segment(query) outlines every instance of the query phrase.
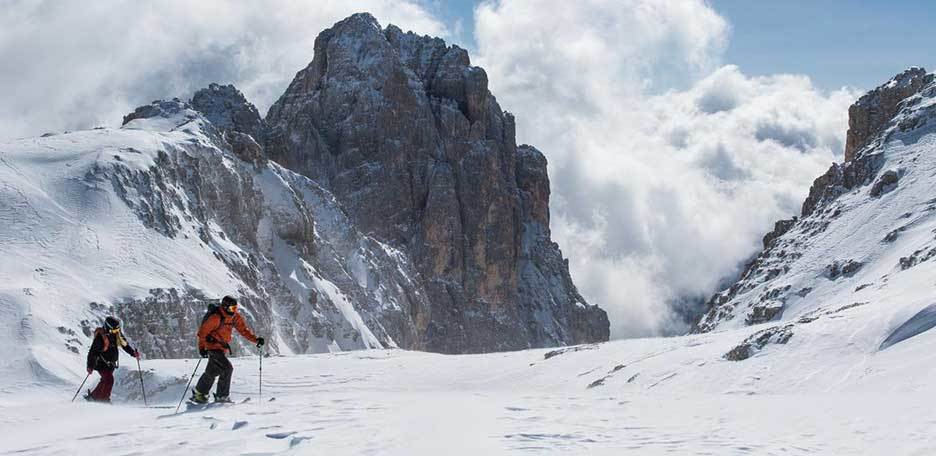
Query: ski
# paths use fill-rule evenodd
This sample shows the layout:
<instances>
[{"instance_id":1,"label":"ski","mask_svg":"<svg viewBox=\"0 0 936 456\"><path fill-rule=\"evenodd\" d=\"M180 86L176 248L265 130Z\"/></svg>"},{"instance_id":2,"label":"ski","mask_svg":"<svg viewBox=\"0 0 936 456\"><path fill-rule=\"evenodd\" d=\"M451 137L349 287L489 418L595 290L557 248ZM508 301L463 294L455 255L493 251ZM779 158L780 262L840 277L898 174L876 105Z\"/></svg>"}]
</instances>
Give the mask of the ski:
<instances>
[{"instance_id":1,"label":"ski","mask_svg":"<svg viewBox=\"0 0 936 456\"><path fill-rule=\"evenodd\" d=\"M199 409L204 409L221 407L237 405L246 403L250 401L251 397L246 397L239 401L225 402L217 402L199 403L188 400L186 402L186 410Z\"/></svg>"},{"instance_id":2,"label":"ski","mask_svg":"<svg viewBox=\"0 0 936 456\"><path fill-rule=\"evenodd\" d=\"M185 409L179 412L166 415L161 415L156 418L161 419L185 414L224 408L248 403L252 398L248 397L245 398L235 402L210 402L201 404L193 402L189 400L185 400Z\"/></svg>"}]
</instances>

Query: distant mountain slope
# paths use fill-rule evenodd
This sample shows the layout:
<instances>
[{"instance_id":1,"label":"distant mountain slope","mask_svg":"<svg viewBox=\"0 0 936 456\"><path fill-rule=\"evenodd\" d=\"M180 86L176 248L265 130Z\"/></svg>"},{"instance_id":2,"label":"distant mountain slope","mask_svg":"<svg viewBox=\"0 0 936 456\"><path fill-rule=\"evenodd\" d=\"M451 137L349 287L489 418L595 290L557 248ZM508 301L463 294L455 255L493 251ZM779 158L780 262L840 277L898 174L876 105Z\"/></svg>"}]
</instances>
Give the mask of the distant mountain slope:
<instances>
[{"instance_id":1,"label":"distant mountain slope","mask_svg":"<svg viewBox=\"0 0 936 456\"><path fill-rule=\"evenodd\" d=\"M845 163L835 164L813 184L799 218L778 222L774 231L764 238L764 249L750 265L737 282L711 298L708 311L696 326L695 331L705 332L779 320L788 326L774 326L768 339L774 342L797 332L796 326L807 324L822 316L865 308L878 310L888 302L901 299L908 306L889 329L895 329L917 312L936 302L936 126L936 83L933 75L920 68L911 68L859 99L849 110L849 128ZM879 343L889 336L878 334Z\"/></svg>"},{"instance_id":2,"label":"distant mountain slope","mask_svg":"<svg viewBox=\"0 0 936 456\"><path fill-rule=\"evenodd\" d=\"M181 101L161 102L117 130L105 129L64 134L2 145L0 209L4 288L1 299L12 338L19 346L42 345L44 349L85 352L87 337L103 315L113 312L125 320L127 331L150 357L192 356L194 333L208 299L227 293L240 295L251 324L262 334L271 335L274 349L283 352L314 352L410 344L416 337L403 311L425 302L410 278L416 274L408 260L396 250L358 232L329 193L310 180L265 160L252 165L234 156L219 131Z\"/></svg>"}]
</instances>

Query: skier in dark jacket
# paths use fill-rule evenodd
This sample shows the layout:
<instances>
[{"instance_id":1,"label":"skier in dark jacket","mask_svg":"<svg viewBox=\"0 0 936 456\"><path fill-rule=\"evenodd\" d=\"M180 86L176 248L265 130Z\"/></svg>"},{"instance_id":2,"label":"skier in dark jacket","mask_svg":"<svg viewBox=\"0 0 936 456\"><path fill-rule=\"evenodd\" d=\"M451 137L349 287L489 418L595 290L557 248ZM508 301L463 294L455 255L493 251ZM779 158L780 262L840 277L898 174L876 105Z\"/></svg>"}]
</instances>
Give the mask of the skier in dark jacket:
<instances>
[{"instance_id":1,"label":"skier in dark jacket","mask_svg":"<svg viewBox=\"0 0 936 456\"><path fill-rule=\"evenodd\" d=\"M118 366L118 347L122 348L128 354L138 359L141 355L139 351L130 346L121 334L120 323L117 318L109 316L105 319L104 326L96 329L93 341L87 356L87 371L89 375L95 370L99 372L101 379L97 386L85 396L85 399L91 401L110 402L110 397L114 381L113 372Z\"/></svg>"},{"instance_id":2,"label":"skier in dark jacket","mask_svg":"<svg viewBox=\"0 0 936 456\"><path fill-rule=\"evenodd\" d=\"M220 309L206 318L197 332L199 353L204 358L209 358L208 365L192 392L191 402L204 403L208 402L208 395L217 377L218 383L215 395L215 402L231 402L229 398L230 384L233 371L233 366L226 356L226 352L230 351L230 343L232 339L232 333L235 329L245 338L259 347L263 346L265 342L264 338L255 336L237 310L239 305L236 300L228 295L222 299Z\"/></svg>"}]
</instances>

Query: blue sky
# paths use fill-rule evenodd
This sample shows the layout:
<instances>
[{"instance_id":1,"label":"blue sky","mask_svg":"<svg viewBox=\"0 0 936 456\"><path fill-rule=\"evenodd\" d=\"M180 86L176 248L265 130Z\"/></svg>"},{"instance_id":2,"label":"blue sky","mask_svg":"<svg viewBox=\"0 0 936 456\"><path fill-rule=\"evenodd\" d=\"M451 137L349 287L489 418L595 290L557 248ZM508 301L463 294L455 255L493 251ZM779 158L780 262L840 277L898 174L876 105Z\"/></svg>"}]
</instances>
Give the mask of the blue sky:
<instances>
[{"instance_id":1,"label":"blue sky","mask_svg":"<svg viewBox=\"0 0 936 456\"><path fill-rule=\"evenodd\" d=\"M723 63L737 65L748 75L767 75L781 73L807 74L820 89L831 90L846 86L862 89L872 89L908 66L923 66L931 71L936 70L936 59L933 52L933 26L936 22L936 2L929 0L800 0L764 1L756 0L710 0L709 4L731 24L730 42ZM472 41L473 10L478 0L438 0L431 8L451 26L459 20L464 31L454 39L470 49L474 47Z\"/></svg>"}]
</instances>

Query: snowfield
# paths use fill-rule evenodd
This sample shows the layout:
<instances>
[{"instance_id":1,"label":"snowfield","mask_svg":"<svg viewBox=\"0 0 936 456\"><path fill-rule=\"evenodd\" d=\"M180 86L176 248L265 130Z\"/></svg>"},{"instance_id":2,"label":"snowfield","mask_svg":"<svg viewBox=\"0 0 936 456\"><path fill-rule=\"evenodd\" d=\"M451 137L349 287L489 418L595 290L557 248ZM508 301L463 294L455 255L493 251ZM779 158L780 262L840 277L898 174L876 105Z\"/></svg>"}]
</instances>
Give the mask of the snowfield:
<instances>
[{"instance_id":1,"label":"snowfield","mask_svg":"<svg viewBox=\"0 0 936 456\"><path fill-rule=\"evenodd\" d=\"M80 363L68 382L47 381L24 387L6 387L0 395L0 454L112 454L445 454L569 453L574 454L850 454L927 455L936 453L934 398L936 373L935 332L925 332L880 351L870 335L886 325L891 308L852 308L808 324L785 345L771 345L744 361L728 361L722 356L760 327L665 339L640 339L551 350L452 356L393 350L374 350L329 354L268 357L263 362L263 400L258 397L258 356L236 358L232 397L252 399L241 405L173 414L195 360L144 360L143 365L151 408L143 408L137 372L128 366L120 368L113 406L68 401L83 377Z\"/></svg>"}]
</instances>

